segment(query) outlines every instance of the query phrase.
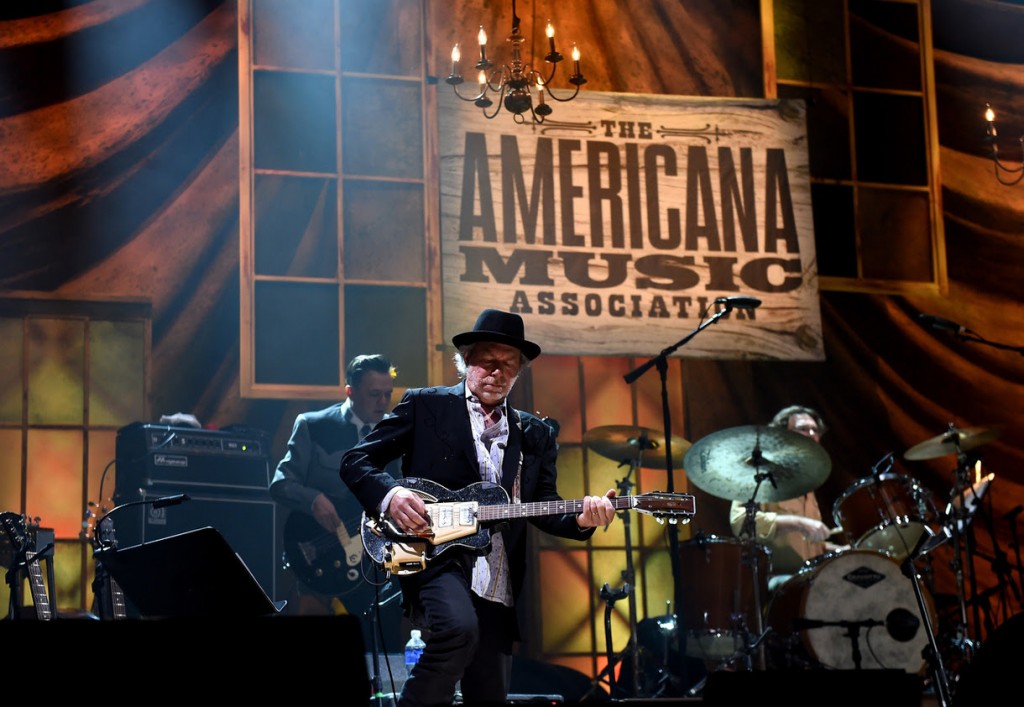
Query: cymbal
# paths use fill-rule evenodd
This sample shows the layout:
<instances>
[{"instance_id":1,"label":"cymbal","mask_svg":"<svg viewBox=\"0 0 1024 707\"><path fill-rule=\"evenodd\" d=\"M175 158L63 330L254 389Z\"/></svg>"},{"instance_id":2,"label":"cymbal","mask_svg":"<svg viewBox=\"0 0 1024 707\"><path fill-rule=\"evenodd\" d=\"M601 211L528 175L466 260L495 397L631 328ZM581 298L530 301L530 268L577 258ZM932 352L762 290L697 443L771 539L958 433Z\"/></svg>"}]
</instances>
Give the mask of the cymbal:
<instances>
[{"instance_id":1,"label":"cymbal","mask_svg":"<svg viewBox=\"0 0 1024 707\"><path fill-rule=\"evenodd\" d=\"M992 441L1001 435L1003 426L989 426L959 429L954 427L942 434L924 441L913 446L904 453L904 458L908 460L926 460L970 450Z\"/></svg>"},{"instance_id":2,"label":"cymbal","mask_svg":"<svg viewBox=\"0 0 1024 707\"><path fill-rule=\"evenodd\" d=\"M626 425L612 425L595 428L585 433L583 441L587 446L600 455L618 462L635 462L640 451L640 468L667 470L667 460L665 452L666 441L664 435L654 430L642 427ZM673 434L671 441L672 465L673 470L682 470L684 453L692 446L690 442Z\"/></svg>"},{"instance_id":3,"label":"cymbal","mask_svg":"<svg viewBox=\"0 0 1024 707\"><path fill-rule=\"evenodd\" d=\"M831 461L827 452L811 438L783 428L760 426L742 426L722 430L708 435L693 445L683 461L687 476L698 488L717 497L735 501L749 501L757 488L756 502L775 502L798 497L817 488L827 479L831 470ZM756 477L758 473L771 475L758 486ZM760 460L755 459L755 452L759 452Z\"/></svg>"}]
</instances>

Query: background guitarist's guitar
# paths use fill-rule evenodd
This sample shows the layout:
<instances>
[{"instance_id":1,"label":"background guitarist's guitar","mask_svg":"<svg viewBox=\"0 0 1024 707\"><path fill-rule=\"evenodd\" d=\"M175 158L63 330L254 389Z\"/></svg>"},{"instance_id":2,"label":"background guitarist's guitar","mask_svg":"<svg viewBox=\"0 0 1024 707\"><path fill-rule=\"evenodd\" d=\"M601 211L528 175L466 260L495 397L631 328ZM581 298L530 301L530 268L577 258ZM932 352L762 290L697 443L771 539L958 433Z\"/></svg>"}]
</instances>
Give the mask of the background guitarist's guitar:
<instances>
[{"instance_id":1,"label":"background guitarist's guitar","mask_svg":"<svg viewBox=\"0 0 1024 707\"><path fill-rule=\"evenodd\" d=\"M283 529L283 554L284 566L309 588L323 594L341 597L348 609L359 608L360 603L368 607L374 598L374 587L364 579L361 565L364 554L358 531L362 509L353 497L347 500L331 498L343 522L335 534L328 532L309 514L293 512L288 516Z\"/></svg>"},{"instance_id":2,"label":"background guitarist's guitar","mask_svg":"<svg viewBox=\"0 0 1024 707\"><path fill-rule=\"evenodd\" d=\"M378 521L363 514L361 524L361 539L367 555L382 568L396 575L408 575L424 570L430 561L453 547L480 554L490 546L490 526L508 520L550 515L577 514L583 510L583 499L521 503L511 503L508 494L501 486L486 482L479 482L454 491L430 480L419 478L404 478L402 484L418 493L425 501L431 527L422 535L406 535L386 516ZM618 496L610 500L616 510L633 510L672 522L689 522L695 512L695 501L693 495L656 492L633 496Z\"/></svg>"}]
</instances>

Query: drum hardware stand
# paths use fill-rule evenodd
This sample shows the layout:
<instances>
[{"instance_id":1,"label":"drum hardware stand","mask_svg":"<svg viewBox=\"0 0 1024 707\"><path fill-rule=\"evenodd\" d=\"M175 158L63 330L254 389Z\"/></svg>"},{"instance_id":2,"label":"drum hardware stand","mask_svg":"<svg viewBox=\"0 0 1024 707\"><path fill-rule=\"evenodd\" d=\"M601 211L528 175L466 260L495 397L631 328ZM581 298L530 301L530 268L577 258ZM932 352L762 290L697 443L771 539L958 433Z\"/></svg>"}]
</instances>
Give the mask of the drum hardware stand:
<instances>
[{"instance_id":1,"label":"drum hardware stand","mask_svg":"<svg viewBox=\"0 0 1024 707\"><path fill-rule=\"evenodd\" d=\"M762 622L763 610L760 592L760 582L757 551L759 544L757 540L756 515L758 504L755 500L761 485L766 479L777 489L773 474L769 471L765 472L760 471L763 458L759 441L757 441L751 455L751 459L755 469L755 486L753 494L745 503L745 516L740 535L743 540L742 562L750 567L753 582L752 593L754 601L755 629L757 637L753 642L749 641L749 632L744 630L744 644L745 664L748 670L754 669L749 655L756 650L758 654L758 669L763 671L766 667L763 642L771 629L764 629Z\"/></svg>"},{"instance_id":2,"label":"drum hardware stand","mask_svg":"<svg viewBox=\"0 0 1024 707\"><path fill-rule=\"evenodd\" d=\"M956 634L951 641L954 648L968 660L972 657L977 644L969 635L966 594L964 586L965 572L965 563L969 573L973 595L974 591L973 552L972 543L966 538L967 512L966 504L967 470L970 465L968 455L961 450L958 431L953 423L949 423L949 434L947 439L955 444L957 463L954 473L953 497L959 499L959 507L953 506L951 516L945 519L945 529L950 533L953 544L952 558L950 562L956 582L957 594L960 611L959 622L955 629ZM975 605L975 627L980 626L979 608ZM966 564L962 558L966 555Z\"/></svg>"},{"instance_id":3,"label":"drum hardware stand","mask_svg":"<svg viewBox=\"0 0 1024 707\"><path fill-rule=\"evenodd\" d=\"M619 590L611 590L607 582L600 591L599 597L606 602L605 615L605 635L608 664L606 668L612 695L616 693L616 681L614 675L614 666L620 661L625 653L629 651L633 697L645 697L654 695L641 695L640 690L639 649L637 632L635 584L635 572L631 534L631 515L628 510L620 514L623 522L626 557L626 568L622 573L624 583ZM614 604L623 597L628 599L630 638L628 647L617 657L613 655L610 617ZM636 452L635 460L622 460L618 466L629 465L626 475L616 485L620 495L629 497L633 488L631 477L635 469L642 467L642 457L645 449L654 449L655 445L643 433L635 440Z\"/></svg>"},{"instance_id":4,"label":"drum hardware stand","mask_svg":"<svg viewBox=\"0 0 1024 707\"><path fill-rule=\"evenodd\" d=\"M998 594L998 606L1002 612L1003 618L1008 618L1010 602L1006 591L1008 586L1019 606L1022 599L1018 585L1011 576L1013 571L1008 555L999 547L997 535L990 515L982 505L985 500L976 498L976 505L974 509L965 512L962 506L961 513L965 519L964 526L973 515L981 515L985 521L985 527L992 542L993 552L991 556L978 550L974 541L973 535L968 535L967 540L973 556L988 561L998 581L996 585L985 591L977 593L972 580L972 603L977 611L984 609L986 632L991 633L1001 621L993 622L989 608L988 597ZM979 628L978 614L975 613L975 626ZM973 534L973 523L970 530Z\"/></svg>"},{"instance_id":5,"label":"drum hardware stand","mask_svg":"<svg viewBox=\"0 0 1024 707\"><path fill-rule=\"evenodd\" d=\"M1004 515L1002 518L1008 522L1012 539L1011 544L1011 549L1014 550L1016 562L1017 581L1015 584L1011 579L1011 586L1016 588L1014 592L1019 604L1021 601L1021 596L1024 591L1024 566L1022 566L1021 552L1020 547L1017 530L1018 526L1017 521L1017 517L1024 509L1024 505L1017 505L1016 507Z\"/></svg>"},{"instance_id":6,"label":"drum hardware stand","mask_svg":"<svg viewBox=\"0 0 1024 707\"><path fill-rule=\"evenodd\" d=\"M671 445L672 429L667 380L668 356L686 344L702 331L717 322L732 311L737 305L726 303L713 315L705 319L692 331L676 343L663 349L660 353L626 374L623 381L631 385L652 367L656 367L659 372L666 454L667 492L672 493L674 489L674 476ZM689 684L686 662L686 644L687 628L683 619L682 584L680 576L680 551L677 524L669 524L668 531L671 571L674 587L673 603L676 608L677 631L676 635L679 660L678 673L682 686ZM749 299L756 302L753 307L759 306L760 300ZM702 316L707 317L707 309Z\"/></svg>"},{"instance_id":7,"label":"drum hardware stand","mask_svg":"<svg viewBox=\"0 0 1024 707\"><path fill-rule=\"evenodd\" d=\"M601 679L606 677L608 682L610 695L615 699L618 688L615 676L615 668L627 653L637 656L637 646L635 642L635 634L632 642L620 653L614 655L611 625L611 613L616 602L632 594L634 588L627 583L617 590L612 590L609 584L605 583L598 594L605 603L604 628L605 633L607 664L595 681L595 686ZM634 666L633 673L633 689L635 693L638 688L637 672ZM632 665L636 665L635 658Z\"/></svg>"}]
</instances>

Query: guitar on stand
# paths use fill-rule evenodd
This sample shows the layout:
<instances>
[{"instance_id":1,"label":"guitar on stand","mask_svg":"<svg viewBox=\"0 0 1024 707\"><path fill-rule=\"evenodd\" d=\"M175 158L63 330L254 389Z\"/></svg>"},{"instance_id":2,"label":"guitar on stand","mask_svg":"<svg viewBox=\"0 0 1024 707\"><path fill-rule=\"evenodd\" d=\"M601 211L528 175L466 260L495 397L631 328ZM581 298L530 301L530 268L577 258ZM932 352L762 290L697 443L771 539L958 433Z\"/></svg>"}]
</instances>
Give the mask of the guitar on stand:
<instances>
[{"instance_id":1,"label":"guitar on stand","mask_svg":"<svg viewBox=\"0 0 1024 707\"><path fill-rule=\"evenodd\" d=\"M9 512L2 512L0 516L0 525L3 529L11 550L11 558L7 567L6 580L10 588L9 619L25 618L25 609L23 599L23 583L27 578L32 602L33 619L41 620L51 620L53 616L39 561L53 548L52 542L41 550L34 547L35 531L38 527L38 521L27 526L25 516Z\"/></svg>"},{"instance_id":2,"label":"guitar on stand","mask_svg":"<svg viewBox=\"0 0 1024 707\"><path fill-rule=\"evenodd\" d=\"M105 548L116 548L117 546L112 518L107 515L107 508L101 508L102 517L98 524L92 521L96 516L92 509L91 501L85 513L86 520L84 528L92 530L91 539L95 564L92 588L94 596L93 612L100 620L119 620L127 617L126 601L120 586L97 557L98 551Z\"/></svg>"}]
</instances>

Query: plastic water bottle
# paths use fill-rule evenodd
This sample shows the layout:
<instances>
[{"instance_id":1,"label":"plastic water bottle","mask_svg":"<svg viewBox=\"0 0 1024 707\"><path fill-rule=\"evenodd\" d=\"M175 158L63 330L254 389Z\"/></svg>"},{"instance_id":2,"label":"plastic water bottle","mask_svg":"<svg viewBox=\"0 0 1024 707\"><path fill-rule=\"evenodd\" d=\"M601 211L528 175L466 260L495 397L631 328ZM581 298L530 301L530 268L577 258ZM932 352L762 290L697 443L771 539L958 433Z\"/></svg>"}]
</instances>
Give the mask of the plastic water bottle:
<instances>
[{"instance_id":1,"label":"plastic water bottle","mask_svg":"<svg viewBox=\"0 0 1024 707\"><path fill-rule=\"evenodd\" d=\"M410 633L410 638L405 646L405 664L408 671L411 671L412 667L417 663L426 645L421 636L421 630L417 629L412 629Z\"/></svg>"}]
</instances>

